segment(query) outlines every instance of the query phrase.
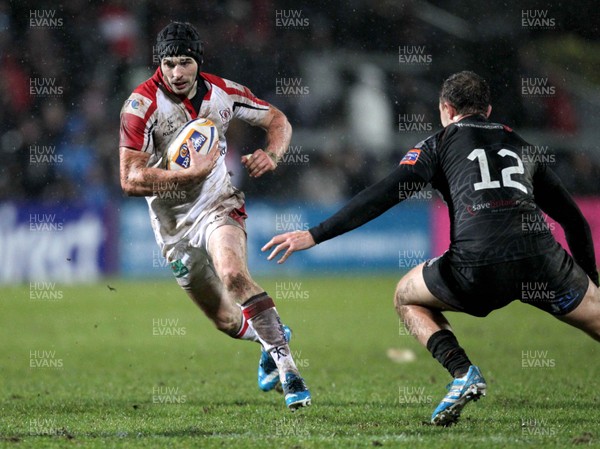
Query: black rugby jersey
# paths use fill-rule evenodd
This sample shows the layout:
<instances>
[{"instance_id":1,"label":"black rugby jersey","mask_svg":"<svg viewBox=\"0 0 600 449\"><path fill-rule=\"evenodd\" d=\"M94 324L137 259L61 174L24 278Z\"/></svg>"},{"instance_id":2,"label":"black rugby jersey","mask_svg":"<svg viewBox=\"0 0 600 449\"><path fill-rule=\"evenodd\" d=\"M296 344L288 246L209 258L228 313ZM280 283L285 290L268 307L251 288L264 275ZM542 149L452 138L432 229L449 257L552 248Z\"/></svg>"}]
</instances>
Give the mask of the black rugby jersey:
<instances>
[{"instance_id":1,"label":"black rugby jersey","mask_svg":"<svg viewBox=\"0 0 600 449\"><path fill-rule=\"evenodd\" d=\"M409 169L440 192L449 209L451 226L450 233L451 240L450 255L452 262L458 265L472 266L519 259L554 249L554 241L543 215L534 199L534 176L540 165L533 159L528 157L530 145L504 125L488 122L482 115L468 117L449 126L415 146L414 151L420 150L416 162Z\"/></svg>"},{"instance_id":2,"label":"black rugby jersey","mask_svg":"<svg viewBox=\"0 0 600 449\"><path fill-rule=\"evenodd\" d=\"M450 261L459 266L477 266L525 258L555 249L557 244L544 217L543 210L563 226L571 250L575 259L590 276L597 276L593 246L589 227L575 203L554 173L536 157L535 149L505 125L490 122L481 115L472 115L452 124L421 142L407 152L397 168L386 178L361 192L331 218L309 230L317 244L355 228L376 217L429 183L441 194L449 209L451 225Z\"/></svg>"}]
</instances>

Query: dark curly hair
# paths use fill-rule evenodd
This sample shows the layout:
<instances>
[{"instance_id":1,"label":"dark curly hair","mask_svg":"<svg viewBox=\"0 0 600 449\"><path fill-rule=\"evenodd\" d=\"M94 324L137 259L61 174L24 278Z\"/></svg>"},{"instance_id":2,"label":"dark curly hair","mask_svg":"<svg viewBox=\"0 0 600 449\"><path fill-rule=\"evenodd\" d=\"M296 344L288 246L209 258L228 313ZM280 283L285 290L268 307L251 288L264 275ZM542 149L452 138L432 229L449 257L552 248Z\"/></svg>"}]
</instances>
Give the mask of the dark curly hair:
<instances>
[{"instance_id":1,"label":"dark curly hair","mask_svg":"<svg viewBox=\"0 0 600 449\"><path fill-rule=\"evenodd\" d=\"M488 83L479 75L471 71L462 71L452 75L447 79L443 83L440 95L440 101L449 103L456 109L459 114L480 113L486 113L490 102L490 89Z\"/></svg>"}]
</instances>

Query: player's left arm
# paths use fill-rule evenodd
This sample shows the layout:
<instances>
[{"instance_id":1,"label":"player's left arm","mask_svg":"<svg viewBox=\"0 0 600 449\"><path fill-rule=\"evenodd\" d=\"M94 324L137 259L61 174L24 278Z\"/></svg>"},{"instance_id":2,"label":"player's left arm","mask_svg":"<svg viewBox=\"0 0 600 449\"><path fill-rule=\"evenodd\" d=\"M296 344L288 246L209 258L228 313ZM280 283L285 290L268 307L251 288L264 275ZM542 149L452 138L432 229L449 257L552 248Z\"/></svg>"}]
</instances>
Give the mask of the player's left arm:
<instances>
[{"instance_id":1,"label":"player's left arm","mask_svg":"<svg viewBox=\"0 0 600 449\"><path fill-rule=\"evenodd\" d=\"M595 284L599 286L599 280L595 257L593 241L590 226L577 205L558 177L550 168L543 166L538 169L533 179L535 200L542 210L559 223L564 230L566 239L574 259L577 263L588 275Z\"/></svg>"},{"instance_id":2,"label":"player's left arm","mask_svg":"<svg viewBox=\"0 0 600 449\"><path fill-rule=\"evenodd\" d=\"M282 158L289 146L292 134L292 127L284 113L274 106L269 104L268 111L251 124L258 126L264 129L266 133L266 145L265 149L258 149L251 154L243 156L241 162L247 169L251 177L259 177L268 172L276 169L278 161Z\"/></svg>"}]
</instances>

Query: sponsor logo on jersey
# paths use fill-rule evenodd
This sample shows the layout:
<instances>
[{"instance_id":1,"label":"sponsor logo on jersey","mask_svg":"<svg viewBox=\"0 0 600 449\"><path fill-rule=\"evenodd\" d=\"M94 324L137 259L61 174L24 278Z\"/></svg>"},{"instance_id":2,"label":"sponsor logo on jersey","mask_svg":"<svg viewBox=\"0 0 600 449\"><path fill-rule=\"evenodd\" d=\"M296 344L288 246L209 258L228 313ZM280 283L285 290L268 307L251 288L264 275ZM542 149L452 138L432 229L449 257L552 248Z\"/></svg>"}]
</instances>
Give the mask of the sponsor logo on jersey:
<instances>
[{"instance_id":1,"label":"sponsor logo on jersey","mask_svg":"<svg viewBox=\"0 0 600 449\"><path fill-rule=\"evenodd\" d=\"M143 119L151 104L152 104L152 100L142 95L137 93L133 93L126 101L123 108L123 113L127 113L132 114L139 117Z\"/></svg>"},{"instance_id":2,"label":"sponsor logo on jersey","mask_svg":"<svg viewBox=\"0 0 600 449\"><path fill-rule=\"evenodd\" d=\"M232 113L230 108L226 108L219 111L219 113L224 124L229 122L231 119Z\"/></svg>"},{"instance_id":3,"label":"sponsor logo on jersey","mask_svg":"<svg viewBox=\"0 0 600 449\"><path fill-rule=\"evenodd\" d=\"M421 150L419 149L410 149L402 159L400 163L400 165L415 165L420 155Z\"/></svg>"},{"instance_id":4,"label":"sponsor logo on jersey","mask_svg":"<svg viewBox=\"0 0 600 449\"><path fill-rule=\"evenodd\" d=\"M170 118L166 118L166 130L162 132L162 137L166 137L171 135L177 131L177 129L174 123L174 120Z\"/></svg>"},{"instance_id":5,"label":"sponsor logo on jersey","mask_svg":"<svg viewBox=\"0 0 600 449\"><path fill-rule=\"evenodd\" d=\"M469 214L473 216L482 211L489 210L495 212L521 206L522 207L529 207L524 201L513 199L499 199L466 206L466 210Z\"/></svg>"}]
</instances>

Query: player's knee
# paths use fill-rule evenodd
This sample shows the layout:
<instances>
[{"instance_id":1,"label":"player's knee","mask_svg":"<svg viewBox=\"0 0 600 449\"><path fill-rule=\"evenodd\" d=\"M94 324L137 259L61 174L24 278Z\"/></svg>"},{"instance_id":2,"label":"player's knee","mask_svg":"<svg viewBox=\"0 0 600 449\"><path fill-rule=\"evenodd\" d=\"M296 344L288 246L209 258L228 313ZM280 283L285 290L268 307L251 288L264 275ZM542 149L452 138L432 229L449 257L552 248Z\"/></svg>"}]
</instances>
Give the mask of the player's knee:
<instances>
[{"instance_id":1,"label":"player's knee","mask_svg":"<svg viewBox=\"0 0 600 449\"><path fill-rule=\"evenodd\" d=\"M401 313L401 309L408 304L410 300L409 295L408 281L404 276L398 283L395 291L394 300L394 305L399 314Z\"/></svg>"}]
</instances>

